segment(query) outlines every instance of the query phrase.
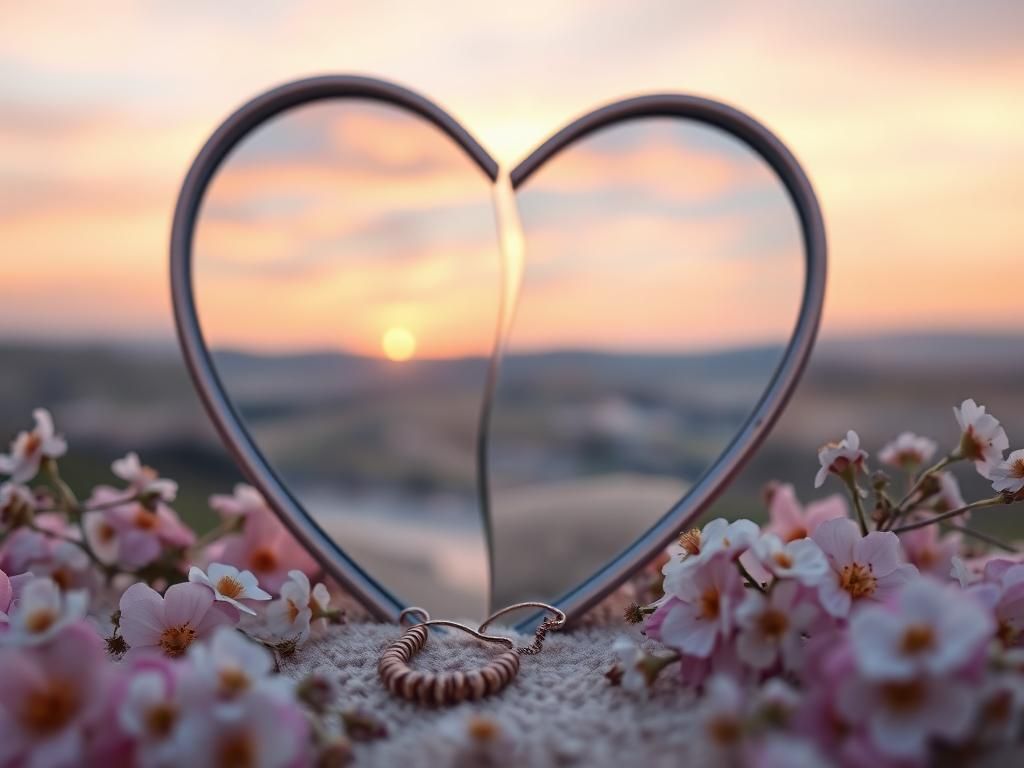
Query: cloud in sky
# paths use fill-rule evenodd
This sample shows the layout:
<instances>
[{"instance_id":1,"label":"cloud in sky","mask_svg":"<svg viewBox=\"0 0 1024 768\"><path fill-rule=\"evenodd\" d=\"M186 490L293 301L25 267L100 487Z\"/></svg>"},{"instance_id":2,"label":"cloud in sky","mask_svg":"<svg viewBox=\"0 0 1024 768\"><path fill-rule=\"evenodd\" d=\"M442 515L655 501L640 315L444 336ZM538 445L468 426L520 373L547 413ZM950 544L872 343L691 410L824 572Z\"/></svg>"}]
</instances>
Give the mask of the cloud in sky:
<instances>
[{"instance_id":1,"label":"cloud in sky","mask_svg":"<svg viewBox=\"0 0 1024 768\"><path fill-rule=\"evenodd\" d=\"M1023 278L1020 178L1024 170L1024 104L1019 97L1024 81L1024 6L1014 2L934 2L827 4L810 1L744 7L672 2L555 4L525 1L496 8L460 0L417 7L387 3L110 3L104 15L79 4L4 3L0 54L0 241L0 328L12 335L169 336L172 332L166 270L167 235L178 184L199 146L228 111L253 94L284 80L333 70L377 74L414 87L448 108L500 159L511 164L571 117L615 97L659 90L692 92L732 102L766 122L795 150L816 184L827 217L832 260L824 333L956 326L979 329L1012 327L1019 314L1015 292L1000 289ZM454 185L434 188L438 196L458 194Z\"/></svg>"}]
</instances>

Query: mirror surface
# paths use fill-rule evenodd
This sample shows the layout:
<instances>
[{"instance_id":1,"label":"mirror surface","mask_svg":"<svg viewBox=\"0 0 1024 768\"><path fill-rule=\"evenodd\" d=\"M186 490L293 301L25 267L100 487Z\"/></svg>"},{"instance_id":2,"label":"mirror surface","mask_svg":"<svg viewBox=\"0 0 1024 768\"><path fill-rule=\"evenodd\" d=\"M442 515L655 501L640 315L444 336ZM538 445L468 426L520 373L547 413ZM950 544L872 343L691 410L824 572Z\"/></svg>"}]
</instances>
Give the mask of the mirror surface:
<instances>
[{"instance_id":1,"label":"mirror surface","mask_svg":"<svg viewBox=\"0 0 1024 768\"><path fill-rule=\"evenodd\" d=\"M516 191L526 251L514 316L505 320L504 354L494 398L488 448L489 504L494 536L494 604L501 605L520 600L554 600L608 563L676 504L720 456L749 417L780 362L799 313L805 268L803 242L796 210L782 182L760 156L737 139L716 128L680 118L643 118L621 123L590 134L553 157Z\"/></svg>"},{"instance_id":2,"label":"mirror surface","mask_svg":"<svg viewBox=\"0 0 1024 768\"><path fill-rule=\"evenodd\" d=\"M422 605L438 616L484 617L488 593L487 555L477 487L476 439L489 356L493 348L499 303L500 271L490 180L448 137L430 123L393 106L367 100L316 101L293 109L261 125L231 151L207 189L196 225L193 246L193 287L200 325L218 375L241 420L279 479L321 528L374 579L406 604Z\"/></svg>"}]
</instances>

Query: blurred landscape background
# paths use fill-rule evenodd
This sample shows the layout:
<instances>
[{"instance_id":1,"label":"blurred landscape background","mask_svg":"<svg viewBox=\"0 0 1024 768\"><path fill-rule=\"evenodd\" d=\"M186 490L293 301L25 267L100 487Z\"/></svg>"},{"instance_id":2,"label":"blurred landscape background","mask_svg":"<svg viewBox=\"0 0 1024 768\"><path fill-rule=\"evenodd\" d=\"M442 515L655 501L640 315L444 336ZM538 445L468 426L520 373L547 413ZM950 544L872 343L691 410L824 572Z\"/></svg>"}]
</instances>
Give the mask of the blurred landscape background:
<instances>
[{"instance_id":1,"label":"blurred landscape background","mask_svg":"<svg viewBox=\"0 0 1024 768\"><path fill-rule=\"evenodd\" d=\"M769 480L791 481L804 501L838 489L813 490L817 447L855 427L868 450L875 451L904 428L931 436L946 448L958 437L952 406L973 395L1001 419L1011 437L1024 434L1024 410L1019 406L1024 370L1024 339L1018 336L947 334L826 340L820 343L792 402L757 455L704 516L764 518L762 490ZM205 497L228 490L240 477L206 419L173 345L30 345L0 344L0 435L7 437L30 425L30 409L45 402L72 444L64 471L76 488L110 480L109 463L131 449L182 485L177 509L190 522L202 528L213 521ZM292 356L222 355L226 369L247 374L254 386L238 398L261 434L302 444L293 464L283 468L311 486L350 487L351 498L327 500L338 508L356 505L362 514L397 514L439 495L456 502L447 506L475 516L474 480L456 464L401 464L383 433L373 439L353 421L356 412L372 423L375 399L387 401L380 388L397 386L387 361L327 352ZM588 410L598 426L612 407L620 424L644 424L651 413L678 426L700 424L706 435L735 422L737 414L722 410L710 383L749 369L766 350L750 349L669 359L625 355L600 359L600 368L630 395L611 404L576 389L575 407ZM595 426L562 440L536 442L536 455L555 463L566 454L592 458L599 471L610 458L638 473L659 476L702 469L713 456L701 453L701 441L676 441L657 451L635 451L650 445L649 431L632 437L625 426L613 435ZM443 416L460 412L437 407L439 392L454 400L478 397L475 367L464 361L414 361L403 366L406 406L436 413L434 443L441 446L464 428ZM603 519L564 522L579 529L568 552L565 539L550 535L523 543L532 556L522 561L527 568L541 553L560 558L563 574L580 575L572 569L573 552L614 541L631 528L634 509L623 508ZM1024 536L1024 526L1014 508L995 508L975 516L973 526L1001 536ZM956 470L967 499L988 493L988 486L968 467ZM394 490L391 498L374 500L361 493L372 476ZM318 424L331 440L319 442L317 429L304 429L296 441L296 426ZM595 467L578 466L573 471L584 475ZM434 546L428 531L419 544ZM683 372L690 386L676 387ZM353 526L348 534L369 535ZM514 590L515 573L506 576Z\"/></svg>"}]
</instances>

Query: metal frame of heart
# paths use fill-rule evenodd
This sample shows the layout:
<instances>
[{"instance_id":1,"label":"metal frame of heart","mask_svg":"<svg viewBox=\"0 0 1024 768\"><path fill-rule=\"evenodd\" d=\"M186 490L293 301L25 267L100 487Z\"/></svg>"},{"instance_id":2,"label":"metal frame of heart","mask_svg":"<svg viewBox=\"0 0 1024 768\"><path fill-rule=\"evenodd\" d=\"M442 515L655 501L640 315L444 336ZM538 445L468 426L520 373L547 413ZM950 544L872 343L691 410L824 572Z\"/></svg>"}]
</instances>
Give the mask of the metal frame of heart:
<instances>
[{"instance_id":1,"label":"metal frame of heart","mask_svg":"<svg viewBox=\"0 0 1024 768\"><path fill-rule=\"evenodd\" d=\"M314 554L326 570L374 615L394 622L406 606L377 582L314 522L274 471L243 424L217 374L198 321L192 287L192 250L195 224L207 186L230 151L256 127L291 108L326 99L364 99L397 106L435 125L460 147L494 183L499 177L499 165L455 119L423 96L390 82L359 76L329 75L287 83L252 99L228 117L201 148L182 185L173 218L170 246L172 300L178 336L189 373L211 420L232 456L294 535ZM681 94L653 94L617 101L584 115L553 135L511 170L509 177L513 190L521 186L550 159L588 134L614 124L645 117L677 117L717 127L749 146L768 163L788 191L799 218L805 253L804 289L798 319L783 356L770 381L745 423L716 461L659 521L596 573L554 602L573 621L651 560L708 507L752 455L782 411L797 384L814 345L824 300L827 261L824 223L814 190L797 160L776 136L747 114L714 100ZM522 621L522 628L536 623L536 616Z\"/></svg>"}]
</instances>

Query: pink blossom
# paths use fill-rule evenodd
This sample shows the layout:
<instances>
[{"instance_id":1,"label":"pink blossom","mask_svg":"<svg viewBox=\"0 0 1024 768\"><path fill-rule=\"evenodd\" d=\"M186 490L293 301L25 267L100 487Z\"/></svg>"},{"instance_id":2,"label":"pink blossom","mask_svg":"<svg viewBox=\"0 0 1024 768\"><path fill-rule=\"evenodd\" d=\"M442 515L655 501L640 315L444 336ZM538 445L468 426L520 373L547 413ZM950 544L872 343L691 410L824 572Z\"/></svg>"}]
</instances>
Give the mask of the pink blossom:
<instances>
[{"instance_id":1,"label":"pink blossom","mask_svg":"<svg viewBox=\"0 0 1024 768\"><path fill-rule=\"evenodd\" d=\"M967 504L962 495L959 484L954 474L950 472L942 472L938 474L939 488L938 493L931 507L939 513L961 508ZM968 520L971 512L967 512L961 515L962 520Z\"/></svg>"},{"instance_id":2,"label":"pink blossom","mask_svg":"<svg viewBox=\"0 0 1024 768\"><path fill-rule=\"evenodd\" d=\"M847 502L837 493L823 499L811 502L802 507L791 484L780 484L772 487L769 492L769 513L770 521L764 531L778 535L784 543L810 536L823 521L848 516Z\"/></svg>"},{"instance_id":3,"label":"pink blossom","mask_svg":"<svg viewBox=\"0 0 1024 768\"><path fill-rule=\"evenodd\" d=\"M794 579L807 586L816 586L829 571L829 566L824 554L818 545L811 539L798 539L785 543L776 535L768 533L755 542L751 552L763 569L777 578L784 579Z\"/></svg>"},{"instance_id":4,"label":"pink blossom","mask_svg":"<svg viewBox=\"0 0 1024 768\"><path fill-rule=\"evenodd\" d=\"M81 623L68 626L48 643L30 648L9 648L0 650L0 751L0 764L52 768L83 765L87 731L97 725L107 699L113 668L105 657L100 638L86 625Z\"/></svg>"},{"instance_id":5,"label":"pink blossom","mask_svg":"<svg viewBox=\"0 0 1024 768\"><path fill-rule=\"evenodd\" d=\"M136 500L116 505L124 492L105 486L95 488L88 505L115 505L101 511L88 513L85 521L86 535L101 557L129 569L140 568L154 562L166 549L183 549L195 543L195 534L180 519L171 507L161 501L155 500L145 504Z\"/></svg>"},{"instance_id":6,"label":"pink blossom","mask_svg":"<svg viewBox=\"0 0 1024 768\"><path fill-rule=\"evenodd\" d=\"M817 620L820 612L812 594L793 581L779 581L766 596L755 590L748 590L746 596L736 610L735 618L740 630L736 644L736 649L740 659L755 669L763 670L772 667L781 659L788 669L798 669L800 665L803 640Z\"/></svg>"},{"instance_id":7,"label":"pink blossom","mask_svg":"<svg viewBox=\"0 0 1024 768\"><path fill-rule=\"evenodd\" d=\"M849 650L849 644L835 638L827 638L827 652L811 654L805 664L807 683L802 702L795 716L793 725L796 732L811 739L823 749L833 754L838 753L854 727L838 709L835 692L840 682L855 674L852 656ZM819 644L825 645L824 636Z\"/></svg>"},{"instance_id":8,"label":"pink blossom","mask_svg":"<svg viewBox=\"0 0 1024 768\"><path fill-rule=\"evenodd\" d=\"M280 587L280 597L263 606L257 619L245 621L243 627L259 638L270 642L293 641L303 644L312 636L320 636L326 629L328 616L332 613L329 605L330 596L326 587L322 582L312 586L308 578L301 570L291 570L287 581Z\"/></svg>"},{"instance_id":9,"label":"pink blossom","mask_svg":"<svg viewBox=\"0 0 1024 768\"><path fill-rule=\"evenodd\" d=\"M729 637L733 626L733 611L743 598L744 590L739 574L734 563L727 553L721 552L710 560L689 570L687 579L680 581L674 594L678 599L667 612L660 624L659 633L664 643L685 653L704 658L710 656L719 637Z\"/></svg>"},{"instance_id":10,"label":"pink blossom","mask_svg":"<svg viewBox=\"0 0 1024 768\"><path fill-rule=\"evenodd\" d=\"M36 508L36 500L28 487L14 483L2 483L0 487L0 532L16 527L30 517Z\"/></svg>"},{"instance_id":11,"label":"pink blossom","mask_svg":"<svg viewBox=\"0 0 1024 768\"><path fill-rule=\"evenodd\" d=\"M993 636L995 626L989 611L973 598L955 586L944 586L927 578L921 578L904 585L889 604L866 606L851 618L849 632L855 660L862 676L873 679L907 680L921 675L948 676L966 669Z\"/></svg>"},{"instance_id":12,"label":"pink blossom","mask_svg":"<svg viewBox=\"0 0 1024 768\"><path fill-rule=\"evenodd\" d=\"M993 488L997 491L1013 495L1020 494L1024 489L1024 448L1012 452L1006 460L991 468L990 478L993 482Z\"/></svg>"},{"instance_id":13,"label":"pink blossom","mask_svg":"<svg viewBox=\"0 0 1024 768\"><path fill-rule=\"evenodd\" d=\"M747 735L745 704L746 700L745 693L735 679L725 675L715 675L709 679L705 687L704 695L696 712L697 726L697 745L700 762L711 765L725 765L738 764L740 753Z\"/></svg>"},{"instance_id":14,"label":"pink blossom","mask_svg":"<svg viewBox=\"0 0 1024 768\"><path fill-rule=\"evenodd\" d=\"M51 415L46 409L37 409L32 413L37 426L31 431L21 431L11 445L10 454L0 454L0 473L9 475L12 483L26 483L37 475L44 458L58 458L64 455L67 449L67 444L63 437L56 435Z\"/></svg>"},{"instance_id":15,"label":"pink blossom","mask_svg":"<svg viewBox=\"0 0 1024 768\"><path fill-rule=\"evenodd\" d=\"M189 582L203 584L213 591L215 600L225 602L244 613L256 616L256 611L244 601L271 601L271 595L260 588L254 575L248 571L240 571L232 566L212 562L206 572L196 566L191 566L188 575Z\"/></svg>"},{"instance_id":16,"label":"pink blossom","mask_svg":"<svg viewBox=\"0 0 1024 768\"><path fill-rule=\"evenodd\" d=\"M143 651L156 651L173 658L183 655L193 642L209 637L218 626L237 623L238 612L222 603L215 604L212 591L205 586L189 583L176 584L169 587L163 597L146 584L138 583L128 588L120 598L121 620L121 632L130 647L130 654L135 655Z\"/></svg>"},{"instance_id":17,"label":"pink blossom","mask_svg":"<svg viewBox=\"0 0 1024 768\"><path fill-rule=\"evenodd\" d=\"M980 601L991 610L997 624L996 635L1005 647L1010 647L1024 645L1024 564L1019 564L1003 559L995 559L986 564L983 582L970 586L966 592Z\"/></svg>"},{"instance_id":18,"label":"pink blossom","mask_svg":"<svg viewBox=\"0 0 1024 768\"><path fill-rule=\"evenodd\" d=\"M958 481L952 472L940 472L938 475L939 487L938 493L931 507L937 512L945 512L965 506L966 502L962 495ZM961 519L965 520L969 519L970 512L962 514Z\"/></svg>"},{"instance_id":19,"label":"pink blossom","mask_svg":"<svg viewBox=\"0 0 1024 768\"><path fill-rule=\"evenodd\" d=\"M1019 676L1002 674L987 678L979 694L977 732L980 741L985 744L1013 744L1018 742L1022 724L1024 724L1024 686Z\"/></svg>"},{"instance_id":20,"label":"pink blossom","mask_svg":"<svg viewBox=\"0 0 1024 768\"><path fill-rule=\"evenodd\" d=\"M195 673L188 682L191 697L233 705L242 697L259 690L280 696L290 692L293 684L288 678L273 674L274 659L268 650L228 626L217 627L209 643L192 645L188 653L188 661Z\"/></svg>"},{"instance_id":21,"label":"pink blossom","mask_svg":"<svg viewBox=\"0 0 1024 768\"><path fill-rule=\"evenodd\" d=\"M960 551L962 536L954 531L942 536L938 525L929 525L899 534L904 551L909 562L918 568L919 572L944 580L949 579L953 566L953 559Z\"/></svg>"},{"instance_id":22,"label":"pink blossom","mask_svg":"<svg viewBox=\"0 0 1024 768\"><path fill-rule=\"evenodd\" d=\"M156 656L137 656L134 660L126 663L127 668L117 700L116 715L118 725L134 744L136 762L143 766L159 766L175 763L181 720L189 703L183 700L180 679L188 670L187 666Z\"/></svg>"},{"instance_id":23,"label":"pink blossom","mask_svg":"<svg viewBox=\"0 0 1024 768\"><path fill-rule=\"evenodd\" d=\"M46 642L62 631L64 627L81 620L85 615L88 604L87 592L76 590L62 591L51 578L32 578L20 588L18 596L10 605L10 614L7 618L7 631L0 635L0 643L8 645L36 645Z\"/></svg>"},{"instance_id":24,"label":"pink blossom","mask_svg":"<svg viewBox=\"0 0 1024 768\"><path fill-rule=\"evenodd\" d=\"M816 488L823 485L828 474L836 474L848 482L852 482L858 473L865 471L865 462L868 454L860 448L859 436L855 431L849 430L845 439L838 442L826 444L819 451L819 457L820 468L815 478L814 484Z\"/></svg>"},{"instance_id":25,"label":"pink blossom","mask_svg":"<svg viewBox=\"0 0 1024 768\"><path fill-rule=\"evenodd\" d=\"M293 701L262 690L258 690L239 698L231 708L207 707L194 707L187 711L180 728L189 738L179 740L178 764L206 768L238 764L257 765L261 768L281 768L310 764L308 721Z\"/></svg>"},{"instance_id":26,"label":"pink blossom","mask_svg":"<svg viewBox=\"0 0 1024 768\"><path fill-rule=\"evenodd\" d=\"M954 407L954 414L961 429L961 437L959 451L964 458L973 462L979 474L987 478L992 468L1003 460L1003 452L1009 448L1009 441L1005 431L996 418L986 412L986 407L977 405L973 399L967 399L958 407Z\"/></svg>"},{"instance_id":27,"label":"pink blossom","mask_svg":"<svg viewBox=\"0 0 1024 768\"><path fill-rule=\"evenodd\" d=\"M664 579L663 588L666 593L677 594L684 582L689 581L691 570L722 554L733 560L740 558L756 540L760 532L758 526L750 520L742 519L730 522L721 517L707 523L702 530L693 529L682 534L677 543L669 548L669 559L662 568Z\"/></svg>"},{"instance_id":28,"label":"pink blossom","mask_svg":"<svg viewBox=\"0 0 1024 768\"><path fill-rule=\"evenodd\" d=\"M871 680L855 675L840 682L836 695L838 708L848 722L865 724L871 742L878 750L892 757L908 759L925 758L931 739L940 737L947 742L957 743L965 737L972 723L974 697L970 685L958 679L921 676L903 680Z\"/></svg>"},{"instance_id":29,"label":"pink blossom","mask_svg":"<svg viewBox=\"0 0 1024 768\"><path fill-rule=\"evenodd\" d=\"M159 477L157 471L151 467L143 465L137 453L131 451L123 458L112 463L112 470L114 474L129 483L130 490L141 497L157 498L165 502L171 502L175 499L178 487L175 481Z\"/></svg>"},{"instance_id":30,"label":"pink blossom","mask_svg":"<svg viewBox=\"0 0 1024 768\"><path fill-rule=\"evenodd\" d=\"M919 573L914 566L906 564L898 537L894 533L874 531L862 537L856 524L850 519L837 519L822 523L812 537L828 558L831 573L824 578L819 587L819 597L825 610L837 618L846 618L855 602L870 601L883 601L903 584Z\"/></svg>"},{"instance_id":31,"label":"pink blossom","mask_svg":"<svg viewBox=\"0 0 1024 768\"><path fill-rule=\"evenodd\" d=\"M270 511L262 495L253 487L244 483L240 483L235 486L233 495L216 494L210 497L210 506L225 519L237 517L246 518L253 514Z\"/></svg>"},{"instance_id":32,"label":"pink blossom","mask_svg":"<svg viewBox=\"0 0 1024 768\"><path fill-rule=\"evenodd\" d=\"M911 432L903 432L893 441L885 445L879 453L879 462L898 468L906 470L913 470L930 461L935 453L937 446L934 441L928 438L918 436Z\"/></svg>"},{"instance_id":33,"label":"pink blossom","mask_svg":"<svg viewBox=\"0 0 1024 768\"><path fill-rule=\"evenodd\" d=\"M0 568L10 574L19 574L30 572L36 576L48 576L63 589L80 589L93 590L97 585L97 576L89 558L76 542L81 537L77 527L70 527L62 515L49 513L36 516L35 523L37 527L48 531L50 535L27 528L16 529L7 536L0 548Z\"/></svg>"},{"instance_id":34,"label":"pink blossom","mask_svg":"<svg viewBox=\"0 0 1024 768\"><path fill-rule=\"evenodd\" d=\"M0 621L4 620L12 602L13 595L13 591L10 578L4 571L0 570L0 616Z\"/></svg>"},{"instance_id":35,"label":"pink blossom","mask_svg":"<svg viewBox=\"0 0 1024 768\"><path fill-rule=\"evenodd\" d=\"M300 570L308 576L318 571L314 560L294 538L267 506L247 506L238 513L244 515L244 525L241 533L226 536L206 553L208 558L232 565L242 570L249 570L255 575L260 585L271 593L277 593L288 578L289 570Z\"/></svg>"}]
</instances>

